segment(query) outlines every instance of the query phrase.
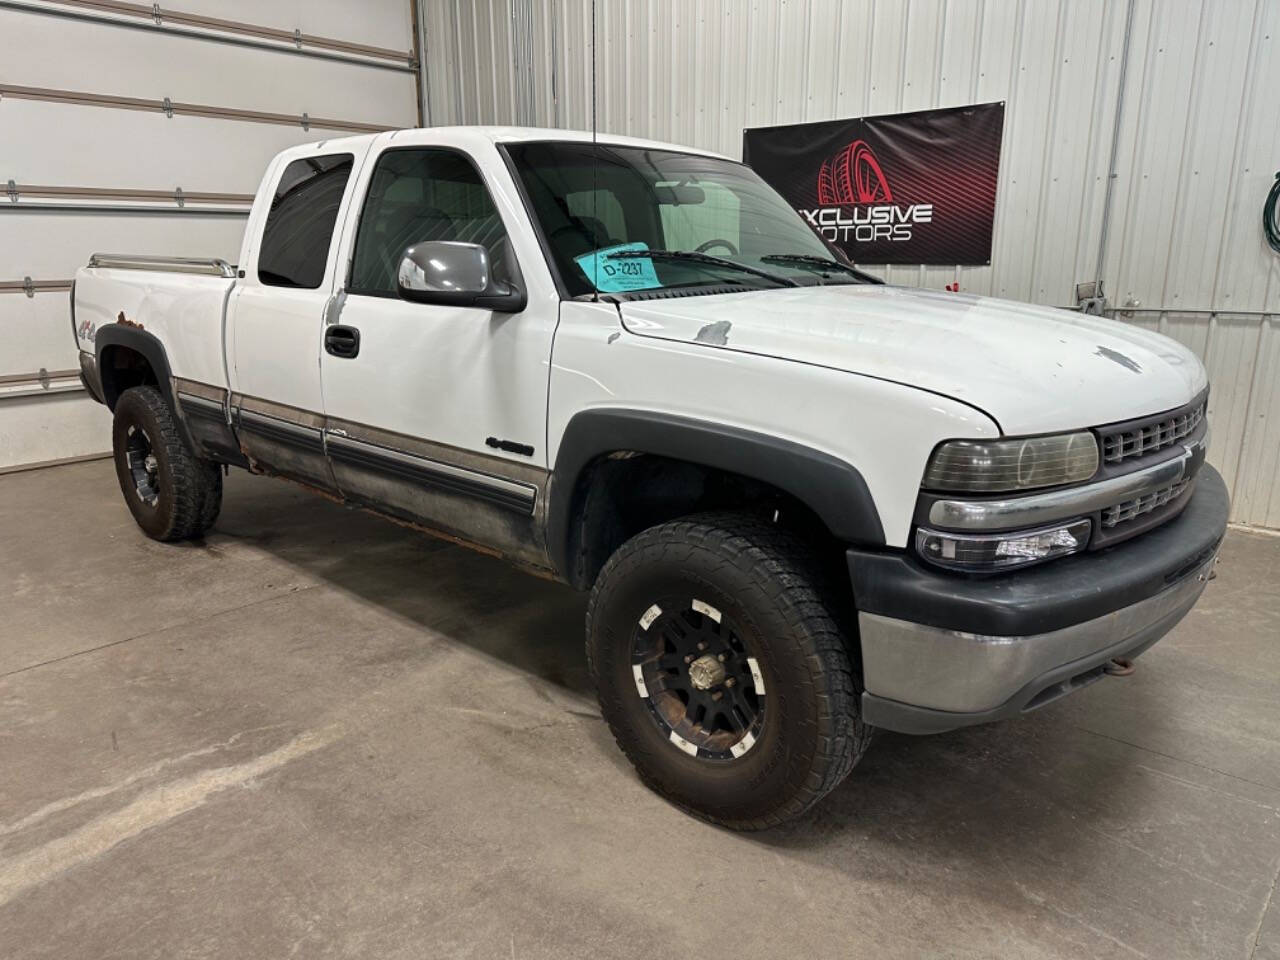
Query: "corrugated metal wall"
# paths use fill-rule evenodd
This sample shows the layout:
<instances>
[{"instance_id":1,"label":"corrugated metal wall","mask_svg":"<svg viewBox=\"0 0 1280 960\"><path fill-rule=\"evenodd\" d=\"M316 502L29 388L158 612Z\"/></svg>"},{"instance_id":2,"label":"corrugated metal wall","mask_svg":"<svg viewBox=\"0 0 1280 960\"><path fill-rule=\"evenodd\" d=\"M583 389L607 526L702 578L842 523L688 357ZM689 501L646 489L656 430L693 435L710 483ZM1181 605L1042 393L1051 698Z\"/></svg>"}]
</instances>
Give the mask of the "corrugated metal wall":
<instances>
[{"instance_id":1,"label":"corrugated metal wall","mask_svg":"<svg viewBox=\"0 0 1280 960\"><path fill-rule=\"evenodd\" d=\"M740 157L742 128L1003 100L1007 113L991 267L893 267L880 270L891 282L940 288L957 280L963 290L1054 305L1074 305L1076 283L1096 278L1129 3L1119 0L597 0L597 117L600 130L685 143ZM1234 520L1280 529L1280 261L1262 241L1260 207L1280 160L1280 0L1134 0L1103 278L1118 317L1165 332L1196 349L1211 370L1214 435L1211 456L1234 490ZM423 0L430 123L521 123L587 129L591 121L591 0Z\"/></svg>"}]
</instances>

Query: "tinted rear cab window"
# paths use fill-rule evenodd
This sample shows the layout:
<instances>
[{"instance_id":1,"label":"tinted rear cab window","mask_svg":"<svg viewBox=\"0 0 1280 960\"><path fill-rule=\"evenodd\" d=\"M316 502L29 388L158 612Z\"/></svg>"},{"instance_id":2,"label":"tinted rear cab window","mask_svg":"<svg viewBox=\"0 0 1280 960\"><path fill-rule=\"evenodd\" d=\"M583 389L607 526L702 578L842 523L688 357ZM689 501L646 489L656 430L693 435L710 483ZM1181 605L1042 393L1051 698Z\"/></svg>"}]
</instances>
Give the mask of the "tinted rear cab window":
<instances>
[{"instance_id":1,"label":"tinted rear cab window","mask_svg":"<svg viewBox=\"0 0 1280 960\"><path fill-rule=\"evenodd\" d=\"M288 164L277 185L264 230L258 260L258 279L265 285L317 289L323 281L327 258L342 197L353 166L353 155L341 154L295 160Z\"/></svg>"}]
</instances>

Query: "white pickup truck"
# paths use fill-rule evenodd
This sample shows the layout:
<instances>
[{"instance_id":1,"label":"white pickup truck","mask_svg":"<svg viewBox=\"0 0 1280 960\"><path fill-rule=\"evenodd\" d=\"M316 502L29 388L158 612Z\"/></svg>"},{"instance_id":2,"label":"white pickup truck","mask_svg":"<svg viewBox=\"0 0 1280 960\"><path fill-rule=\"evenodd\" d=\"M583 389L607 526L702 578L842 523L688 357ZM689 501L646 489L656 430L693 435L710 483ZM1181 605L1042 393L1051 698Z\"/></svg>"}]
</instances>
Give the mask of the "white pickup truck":
<instances>
[{"instance_id":1,"label":"white pickup truck","mask_svg":"<svg viewBox=\"0 0 1280 960\"><path fill-rule=\"evenodd\" d=\"M284 151L269 164L249 217L238 263L98 254L76 275L71 316L86 388L113 411L115 465L125 500L145 534L164 541L203 535L218 515L225 464L282 476L588 591L587 652L606 721L645 782L689 811L732 828L761 828L801 813L841 781L861 757L875 728L925 734L1022 714L1092 682L1149 647L1185 616L1210 579L1229 510L1223 479L1206 463L1208 382L1201 362L1177 342L1115 321L988 298L885 286L839 258L752 170L721 156L660 143L549 130L439 127L325 141Z\"/></svg>"}]
</instances>

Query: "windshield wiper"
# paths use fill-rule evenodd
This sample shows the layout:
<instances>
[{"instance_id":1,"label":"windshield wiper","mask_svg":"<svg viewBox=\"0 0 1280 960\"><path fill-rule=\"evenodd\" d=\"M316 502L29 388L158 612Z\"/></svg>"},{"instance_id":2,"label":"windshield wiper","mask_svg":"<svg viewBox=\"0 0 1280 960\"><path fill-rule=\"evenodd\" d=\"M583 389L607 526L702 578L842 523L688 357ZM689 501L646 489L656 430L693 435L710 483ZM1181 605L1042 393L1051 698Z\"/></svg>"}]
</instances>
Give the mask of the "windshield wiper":
<instances>
[{"instance_id":1,"label":"windshield wiper","mask_svg":"<svg viewBox=\"0 0 1280 960\"><path fill-rule=\"evenodd\" d=\"M843 272L864 283L883 284L884 280L850 265L835 260L807 254L772 254L760 258L762 262L792 265L800 267L821 268L819 272L826 272L834 268Z\"/></svg>"},{"instance_id":2,"label":"windshield wiper","mask_svg":"<svg viewBox=\"0 0 1280 960\"><path fill-rule=\"evenodd\" d=\"M630 250L606 254L606 259L635 259L646 258L659 261L674 262L703 263L737 271L763 278L784 286L800 286L797 282L788 278L729 260L703 253L692 251L648 250Z\"/></svg>"}]
</instances>

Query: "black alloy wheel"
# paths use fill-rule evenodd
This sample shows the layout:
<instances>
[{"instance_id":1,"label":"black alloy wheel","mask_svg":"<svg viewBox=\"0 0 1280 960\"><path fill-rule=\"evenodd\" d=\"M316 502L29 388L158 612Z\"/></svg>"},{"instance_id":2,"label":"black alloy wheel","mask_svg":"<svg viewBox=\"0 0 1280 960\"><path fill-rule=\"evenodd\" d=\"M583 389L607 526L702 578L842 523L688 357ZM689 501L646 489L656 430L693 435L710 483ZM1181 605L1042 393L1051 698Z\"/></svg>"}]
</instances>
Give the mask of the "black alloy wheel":
<instances>
[{"instance_id":1,"label":"black alloy wheel","mask_svg":"<svg viewBox=\"0 0 1280 960\"><path fill-rule=\"evenodd\" d=\"M742 630L715 607L697 598L668 596L650 606L636 624L632 644L632 668L638 695L646 700L654 722L675 746L692 756L715 760L734 760L743 756L758 741L766 716L766 691L758 660L747 647Z\"/></svg>"},{"instance_id":2,"label":"black alloy wheel","mask_svg":"<svg viewBox=\"0 0 1280 960\"><path fill-rule=\"evenodd\" d=\"M682 808L712 822L737 829L763 829L803 814L843 779L866 750L873 732L859 716L860 679L837 610L842 608L814 563L813 546L796 534L755 516L716 512L651 526L622 544L603 567L593 588L587 614L587 652L603 715L620 746L647 785Z\"/></svg>"},{"instance_id":3,"label":"black alloy wheel","mask_svg":"<svg viewBox=\"0 0 1280 960\"><path fill-rule=\"evenodd\" d=\"M158 459L153 449L151 439L144 428L137 425L128 425L125 442L125 457L138 499L145 505L151 508L156 507L159 497L159 468Z\"/></svg>"}]
</instances>

